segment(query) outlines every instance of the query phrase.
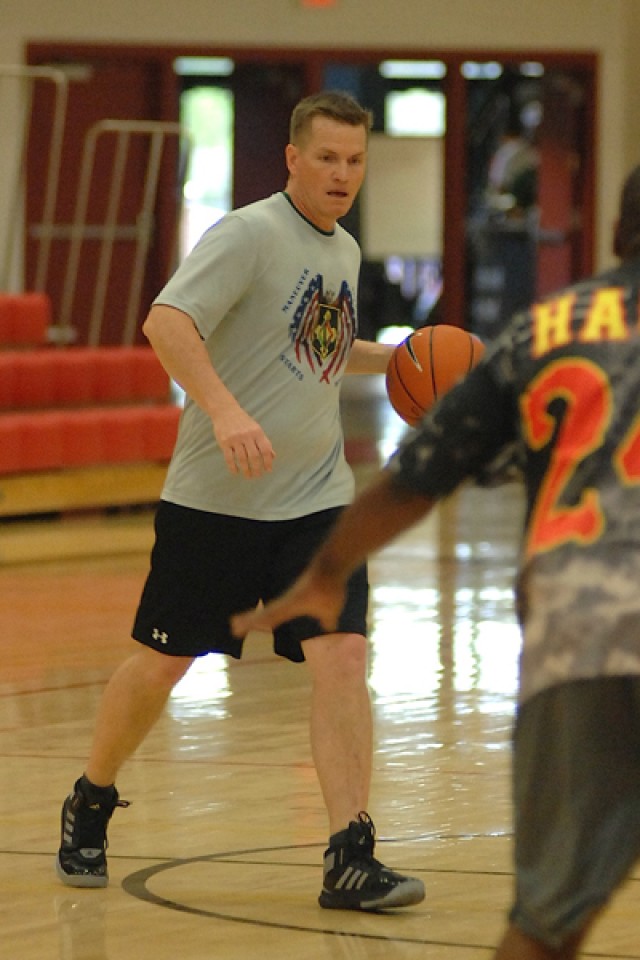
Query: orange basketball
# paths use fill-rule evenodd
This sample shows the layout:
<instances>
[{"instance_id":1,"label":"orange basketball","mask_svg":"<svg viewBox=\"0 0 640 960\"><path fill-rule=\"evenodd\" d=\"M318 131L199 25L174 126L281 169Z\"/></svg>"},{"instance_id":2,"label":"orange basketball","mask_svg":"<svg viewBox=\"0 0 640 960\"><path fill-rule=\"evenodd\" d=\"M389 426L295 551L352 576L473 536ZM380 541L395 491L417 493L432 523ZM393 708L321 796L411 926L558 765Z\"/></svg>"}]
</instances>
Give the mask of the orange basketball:
<instances>
[{"instance_id":1,"label":"orange basketball","mask_svg":"<svg viewBox=\"0 0 640 960\"><path fill-rule=\"evenodd\" d=\"M409 335L393 352L386 372L386 387L390 402L398 415L411 426L417 425L424 413L446 392L478 363L485 349L484 345L478 337L457 326L440 324L420 329Z\"/></svg>"}]
</instances>

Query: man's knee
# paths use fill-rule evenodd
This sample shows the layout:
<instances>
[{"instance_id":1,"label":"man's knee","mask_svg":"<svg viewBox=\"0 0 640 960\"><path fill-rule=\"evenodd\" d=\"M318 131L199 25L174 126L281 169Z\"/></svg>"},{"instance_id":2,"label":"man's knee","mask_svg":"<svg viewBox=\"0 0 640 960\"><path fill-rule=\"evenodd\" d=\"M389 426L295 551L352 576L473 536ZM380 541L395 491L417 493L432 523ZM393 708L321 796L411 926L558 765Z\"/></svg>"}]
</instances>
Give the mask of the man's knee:
<instances>
[{"instance_id":1,"label":"man's knee","mask_svg":"<svg viewBox=\"0 0 640 960\"><path fill-rule=\"evenodd\" d=\"M330 677L332 682L349 683L362 681L366 677L367 659L367 642L365 637L359 634L341 633L317 637L304 642L305 657L313 676L318 680Z\"/></svg>"},{"instance_id":2,"label":"man's knee","mask_svg":"<svg viewBox=\"0 0 640 960\"><path fill-rule=\"evenodd\" d=\"M158 688L172 689L184 676L194 661L194 657L178 657L166 655L144 645L134 656L138 662L138 669L144 677L147 684Z\"/></svg>"}]
</instances>

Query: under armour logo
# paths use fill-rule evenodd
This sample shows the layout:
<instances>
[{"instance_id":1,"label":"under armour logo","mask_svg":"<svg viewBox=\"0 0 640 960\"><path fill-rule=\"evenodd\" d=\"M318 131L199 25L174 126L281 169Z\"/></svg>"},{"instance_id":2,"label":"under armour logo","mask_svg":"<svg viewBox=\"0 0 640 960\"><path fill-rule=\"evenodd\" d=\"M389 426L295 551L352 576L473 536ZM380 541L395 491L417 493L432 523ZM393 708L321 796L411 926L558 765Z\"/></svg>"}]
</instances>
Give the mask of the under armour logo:
<instances>
[{"instance_id":1,"label":"under armour logo","mask_svg":"<svg viewBox=\"0 0 640 960\"><path fill-rule=\"evenodd\" d=\"M160 641L163 645L168 643L168 635L165 631L161 631L157 628L154 628L152 632L152 639L156 641Z\"/></svg>"}]
</instances>

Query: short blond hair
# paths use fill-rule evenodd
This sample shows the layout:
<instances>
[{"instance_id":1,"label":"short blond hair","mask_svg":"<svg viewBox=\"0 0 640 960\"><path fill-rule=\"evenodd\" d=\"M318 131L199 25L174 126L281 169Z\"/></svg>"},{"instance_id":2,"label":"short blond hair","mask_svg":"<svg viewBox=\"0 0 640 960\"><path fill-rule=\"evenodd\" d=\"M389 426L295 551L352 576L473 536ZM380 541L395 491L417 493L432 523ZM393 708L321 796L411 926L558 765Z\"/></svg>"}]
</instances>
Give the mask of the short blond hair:
<instances>
[{"instance_id":1,"label":"short blond hair","mask_svg":"<svg viewBox=\"0 0 640 960\"><path fill-rule=\"evenodd\" d=\"M372 116L371 112L362 107L351 95L340 91L324 91L305 98L298 103L292 112L290 124L290 142L297 145L308 135L314 116L324 116L337 122L355 126L362 126L368 135L372 124Z\"/></svg>"}]
</instances>

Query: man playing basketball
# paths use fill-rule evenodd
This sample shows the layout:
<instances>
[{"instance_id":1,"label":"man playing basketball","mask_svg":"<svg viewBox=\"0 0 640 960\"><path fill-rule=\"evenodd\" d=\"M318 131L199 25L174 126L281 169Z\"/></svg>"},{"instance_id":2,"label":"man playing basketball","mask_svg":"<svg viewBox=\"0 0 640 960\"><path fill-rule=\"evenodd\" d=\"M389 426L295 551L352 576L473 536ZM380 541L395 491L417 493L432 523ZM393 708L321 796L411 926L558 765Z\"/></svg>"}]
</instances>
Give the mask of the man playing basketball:
<instances>
[{"instance_id":1,"label":"man playing basketball","mask_svg":"<svg viewBox=\"0 0 640 960\"><path fill-rule=\"evenodd\" d=\"M392 347L356 340L356 300L360 255L357 243L336 221L350 210L364 178L370 117L352 97L326 92L302 101L293 112L287 153L287 190L229 214L207 232L156 299L143 329L169 375L186 390L186 404L156 519L156 540L133 631L138 648L114 673L104 693L88 764L64 805L57 872L71 886L106 886L106 825L120 801L114 782L125 760L135 751L160 715L171 691L197 657L214 651L240 658L243 644L229 632L230 613L276 596L295 578L353 494L353 477L344 456L339 410L340 385L345 373L384 373ZM307 662L312 680L311 735L313 757L328 814L330 837L319 904L326 908L370 910L414 904L425 898L423 882L392 872L373 857L375 832L367 810L372 763L372 721L366 677L367 574L363 565L352 576L343 610L329 633L309 618L282 625L274 634L275 652L295 662Z\"/></svg>"},{"instance_id":2,"label":"man playing basketball","mask_svg":"<svg viewBox=\"0 0 640 960\"><path fill-rule=\"evenodd\" d=\"M640 857L640 331L640 165L626 178L614 243L622 265L559 293L518 316L471 373L434 408L411 439L404 443L375 483L347 509L306 572L282 599L233 621L239 635L254 626L269 627L299 615L317 616L330 631L340 608L349 574L372 552L427 514L436 501L468 479L497 482L514 456L524 472L528 505L518 589L518 607L523 636L518 712L514 732L513 794L515 814L516 893L508 928L495 955L496 960L573 960L596 917Z\"/></svg>"}]
</instances>

